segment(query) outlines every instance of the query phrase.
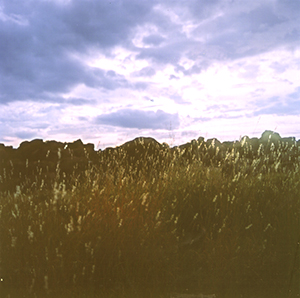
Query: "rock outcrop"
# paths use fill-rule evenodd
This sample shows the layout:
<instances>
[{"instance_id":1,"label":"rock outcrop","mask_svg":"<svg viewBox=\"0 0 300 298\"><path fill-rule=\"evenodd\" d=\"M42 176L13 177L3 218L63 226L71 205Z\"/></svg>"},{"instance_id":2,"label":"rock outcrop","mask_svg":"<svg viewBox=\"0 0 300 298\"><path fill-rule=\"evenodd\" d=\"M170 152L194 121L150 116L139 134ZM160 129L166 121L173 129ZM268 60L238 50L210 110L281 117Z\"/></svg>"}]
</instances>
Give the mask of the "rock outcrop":
<instances>
[{"instance_id":1,"label":"rock outcrop","mask_svg":"<svg viewBox=\"0 0 300 298\"><path fill-rule=\"evenodd\" d=\"M265 131L260 138L250 138L246 136L235 142L221 142L216 139L206 140L202 137L185 144L171 148L165 144L161 144L152 138L140 137L114 148L107 148L103 150L95 151L93 144L83 144L80 139L71 143L51 141L35 140L22 142L17 149L0 143L0 191L6 191L15 192L17 186L33 189L41 185L48 188L53 188L54 182L63 181L67 184L71 184L89 169L96 168L104 174L114 168L121 167L128 173L137 175L141 172L150 174L160 170L165 170L169 163L175 160L183 166L194 161L201 161L204 166L220 167L225 175L232 175L243 169L249 168L253 161L256 160L256 168L262 167L266 168L275 162L282 167L294 167L299 163L300 147L300 141L292 137L281 137L277 132Z\"/></svg>"},{"instance_id":2,"label":"rock outcrop","mask_svg":"<svg viewBox=\"0 0 300 298\"><path fill-rule=\"evenodd\" d=\"M65 143L53 141L49 141L43 142L43 140L36 139L36 140L22 142L18 148L14 149L10 146L7 147L0 143L0 173L1 177L0 186L0 190L7 190L14 191L16 186L30 183L30 186L39 185L42 183L46 186L51 187L55 178L59 176L65 176L68 181L72 175L78 175L87 168L90 163L97 161L97 153L94 149L94 145L90 144L84 145L80 139L72 143Z\"/></svg>"}]
</instances>

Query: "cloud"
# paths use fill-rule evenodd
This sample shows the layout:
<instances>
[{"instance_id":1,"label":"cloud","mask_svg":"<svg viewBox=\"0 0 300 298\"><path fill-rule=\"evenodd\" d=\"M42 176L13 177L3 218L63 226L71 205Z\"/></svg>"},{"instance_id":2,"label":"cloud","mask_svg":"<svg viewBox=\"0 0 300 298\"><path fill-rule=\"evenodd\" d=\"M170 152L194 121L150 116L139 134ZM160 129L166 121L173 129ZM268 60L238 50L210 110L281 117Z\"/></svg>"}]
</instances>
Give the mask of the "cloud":
<instances>
[{"instance_id":1,"label":"cloud","mask_svg":"<svg viewBox=\"0 0 300 298\"><path fill-rule=\"evenodd\" d=\"M0 74L1 78L0 89L0 103L22 100L44 100L49 101L48 93L57 94L66 93L79 84L84 84L91 87L112 90L123 87L129 87L125 78L119 75L111 76L111 74L100 69L87 66L80 57L84 58L93 49L108 54L110 49L117 45L126 46L130 40L133 28L142 22L152 8L146 2L130 1L126 4L121 1L88 2L82 1L71 1L63 5L54 2L44 1L29 2L17 1L13 4L9 1L2 4L2 8L0 20Z\"/></svg>"},{"instance_id":2,"label":"cloud","mask_svg":"<svg viewBox=\"0 0 300 298\"><path fill-rule=\"evenodd\" d=\"M181 43L175 43L173 44L169 44L163 47L159 48L153 48L155 47L148 48L144 48L139 50L139 54L135 57L138 59L142 59L141 60L145 59L150 61L152 63L165 64L169 64L176 65L179 61L182 55L181 50L186 47Z\"/></svg>"},{"instance_id":3,"label":"cloud","mask_svg":"<svg viewBox=\"0 0 300 298\"><path fill-rule=\"evenodd\" d=\"M179 77L178 77L174 75L170 75L169 79L171 80L175 79L173 80L179 80Z\"/></svg>"},{"instance_id":4,"label":"cloud","mask_svg":"<svg viewBox=\"0 0 300 298\"><path fill-rule=\"evenodd\" d=\"M295 91L295 92L289 94L288 97L292 99L299 100L300 98L300 86L296 88Z\"/></svg>"},{"instance_id":5,"label":"cloud","mask_svg":"<svg viewBox=\"0 0 300 298\"><path fill-rule=\"evenodd\" d=\"M161 110L157 110L156 112L150 111L145 111L129 109L123 109L118 111L107 114L100 115L96 117L95 122L99 124L128 128L149 129L168 129L171 123L173 128L178 128L180 123L178 114L170 114L165 112Z\"/></svg>"},{"instance_id":6,"label":"cloud","mask_svg":"<svg viewBox=\"0 0 300 298\"><path fill-rule=\"evenodd\" d=\"M91 100L83 98L69 98L65 101L69 104L71 104L77 106L87 105L91 105L95 103L95 100Z\"/></svg>"},{"instance_id":7,"label":"cloud","mask_svg":"<svg viewBox=\"0 0 300 298\"><path fill-rule=\"evenodd\" d=\"M229 4L214 1L216 5L206 6L209 7L210 15L193 30L191 34L197 39L199 39L199 45L205 45L206 52L205 57L220 60L241 58L261 53L281 46L295 43L299 44L299 39L294 39L299 34L299 26L297 24L299 20L299 13L293 15L289 14L283 15L279 10L276 2L266 1L268 2L256 1L242 8L238 2ZM195 8L193 13L196 23L196 13L200 10Z\"/></svg>"},{"instance_id":8,"label":"cloud","mask_svg":"<svg viewBox=\"0 0 300 298\"><path fill-rule=\"evenodd\" d=\"M290 102L287 104L280 103L274 104L269 107L264 108L257 110L254 114L254 116L263 115L263 114L278 115L299 115L300 111L300 105L298 101L293 101L295 102Z\"/></svg>"},{"instance_id":9,"label":"cloud","mask_svg":"<svg viewBox=\"0 0 300 298\"><path fill-rule=\"evenodd\" d=\"M274 62L269 66L273 69L278 73L282 73L286 71L288 67L288 65L286 65L280 62L276 61L277 62Z\"/></svg>"},{"instance_id":10,"label":"cloud","mask_svg":"<svg viewBox=\"0 0 300 298\"><path fill-rule=\"evenodd\" d=\"M211 119L213 118L205 117L195 117L197 118L193 118L192 122L196 123L199 122L205 122L213 120Z\"/></svg>"},{"instance_id":11,"label":"cloud","mask_svg":"<svg viewBox=\"0 0 300 298\"><path fill-rule=\"evenodd\" d=\"M113 130L118 140L125 138L129 130L132 135L140 129L166 129L171 125L181 131L186 123L188 131L197 127L197 121L202 121L202 129L212 130L219 126L212 127L211 123L223 123L239 116L251 117L263 115L275 121L274 115L295 117L300 114L298 85L300 33L300 2L285 0L257 0L248 2L223 0L156 0L150 1L128 0L95 1L73 0L0 1L0 103L3 115L1 121L1 134L7 138L16 136L21 140L35 131L36 135L65 137L68 131L73 136L80 133L94 135L100 129L98 124L104 124L108 136ZM109 114L116 107L124 108ZM96 116L99 110L106 114ZM152 131L156 136L161 131ZM238 131L234 126L230 131Z\"/></svg>"},{"instance_id":12,"label":"cloud","mask_svg":"<svg viewBox=\"0 0 300 298\"><path fill-rule=\"evenodd\" d=\"M149 66L143 68L137 72L134 73L135 76L150 77L152 77L156 72L154 68Z\"/></svg>"},{"instance_id":13,"label":"cloud","mask_svg":"<svg viewBox=\"0 0 300 298\"><path fill-rule=\"evenodd\" d=\"M286 98L282 99L277 96L275 97L270 98L264 102L265 107L258 109L254 113L255 116L265 114L269 114L281 116L286 115L299 115L300 113L300 87L299 87L297 88L296 88L295 92L288 94Z\"/></svg>"},{"instance_id":14,"label":"cloud","mask_svg":"<svg viewBox=\"0 0 300 298\"><path fill-rule=\"evenodd\" d=\"M35 137L36 137L36 133L35 132L25 131L19 131L15 133L15 136L22 139L31 139Z\"/></svg>"},{"instance_id":15,"label":"cloud","mask_svg":"<svg viewBox=\"0 0 300 298\"><path fill-rule=\"evenodd\" d=\"M147 96L144 96L144 99L151 102L154 102L154 99Z\"/></svg>"},{"instance_id":16,"label":"cloud","mask_svg":"<svg viewBox=\"0 0 300 298\"><path fill-rule=\"evenodd\" d=\"M300 43L299 15L299 5L293 1L268 2L255 1L255 3L242 6L238 3L222 1L200 1L192 0L187 3L180 1L144 1L132 0L124 1L117 0L113 1L69 1L65 3L50 1L3 1L0 12L0 74L1 78L0 89L0 103L4 104L13 101L22 101L27 100L55 102L61 94L68 93L80 83L95 89L114 90L121 88L133 88L142 86L128 82L128 78L113 69L107 71L101 67L92 67L84 61L92 53L100 52L108 57L113 57L112 50L117 47L136 52L135 59L150 61L150 65L135 73L136 76L152 77L157 73L153 63L164 65L173 65L176 71L188 76L199 73L204 70L216 60L235 59L264 52L280 46ZM142 42L146 47L134 45L133 40L138 32L137 28L142 28ZM180 61L185 57L191 59L194 63L186 69L181 66ZM175 78L174 73L169 78Z\"/></svg>"},{"instance_id":17,"label":"cloud","mask_svg":"<svg viewBox=\"0 0 300 298\"><path fill-rule=\"evenodd\" d=\"M181 104L190 105L191 103L187 101L186 101L178 94L173 94L169 96L171 97L170 98L176 102L177 104Z\"/></svg>"},{"instance_id":18,"label":"cloud","mask_svg":"<svg viewBox=\"0 0 300 298\"><path fill-rule=\"evenodd\" d=\"M163 36L152 34L154 35L150 35L143 38L143 43L148 45L157 46L161 44L165 39L165 38L161 37Z\"/></svg>"}]
</instances>

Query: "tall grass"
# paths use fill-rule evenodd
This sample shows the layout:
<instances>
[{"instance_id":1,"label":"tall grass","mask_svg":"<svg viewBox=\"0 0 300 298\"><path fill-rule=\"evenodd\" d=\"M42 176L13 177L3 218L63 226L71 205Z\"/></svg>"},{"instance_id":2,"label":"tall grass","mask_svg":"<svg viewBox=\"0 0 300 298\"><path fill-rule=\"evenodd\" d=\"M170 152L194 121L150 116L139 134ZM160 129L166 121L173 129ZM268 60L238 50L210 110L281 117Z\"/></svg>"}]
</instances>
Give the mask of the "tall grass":
<instances>
[{"instance_id":1,"label":"tall grass","mask_svg":"<svg viewBox=\"0 0 300 298\"><path fill-rule=\"evenodd\" d=\"M183 152L166 153L163 159L152 157L141 160L139 165L127 162L126 156L121 154L103 161L99 167L92 166L79 177L74 176L72 182L67 185L58 165L55 183L50 191L44 188L42 179L34 189L25 191L19 188L13 193L0 193L1 277L1 297L168 297L171 292L197 293L214 293L219 297L299 297L299 240L300 230L299 215L300 181L299 168L295 159L291 169L279 163L278 156L282 156L283 152L280 148L271 156L259 151L253 160L235 150L229 151L223 163L204 165L202 159L194 157L188 162L181 158Z\"/></svg>"}]
</instances>

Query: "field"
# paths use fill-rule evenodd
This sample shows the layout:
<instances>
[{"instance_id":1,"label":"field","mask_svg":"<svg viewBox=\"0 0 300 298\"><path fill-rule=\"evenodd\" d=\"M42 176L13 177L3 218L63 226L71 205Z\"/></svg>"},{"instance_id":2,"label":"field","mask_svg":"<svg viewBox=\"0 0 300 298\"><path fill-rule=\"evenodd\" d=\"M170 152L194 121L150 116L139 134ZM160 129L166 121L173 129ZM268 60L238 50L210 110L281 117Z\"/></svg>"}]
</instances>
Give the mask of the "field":
<instances>
[{"instance_id":1,"label":"field","mask_svg":"<svg viewBox=\"0 0 300 298\"><path fill-rule=\"evenodd\" d=\"M232 146L221 158L215 158L220 152L214 141L204 149L211 154L209 163L206 155L185 155L187 150L165 150L162 156L147 155L147 147L142 159L133 161L120 151L104 158L97 165L91 164L79 174L68 176L61 171L59 157L56 166L56 174L51 183L45 181L41 171L37 169L34 181L26 179L12 191L7 190L0 192L0 233L1 297L7 298L22 297L134 297L172 297L172 293L192 293L215 294L217 298L252 297L292 298L300 296L300 218L300 150L296 142L289 146L279 141L275 145L271 142L255 150L246 142L241 141L238 146ZM9 181L9 172L2 169L1 182ZM200 148L200 141L196 141L196 145Z\"/></svg>"}]
</instances>

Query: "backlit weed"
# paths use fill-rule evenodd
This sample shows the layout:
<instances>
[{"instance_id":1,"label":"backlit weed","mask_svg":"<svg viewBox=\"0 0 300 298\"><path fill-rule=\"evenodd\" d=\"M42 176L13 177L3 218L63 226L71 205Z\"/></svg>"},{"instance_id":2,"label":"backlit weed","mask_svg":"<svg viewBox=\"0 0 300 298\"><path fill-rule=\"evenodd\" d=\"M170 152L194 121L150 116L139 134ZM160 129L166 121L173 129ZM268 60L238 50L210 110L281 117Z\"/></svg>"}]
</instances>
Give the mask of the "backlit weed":
<instances>
[{"instance_id":1,"label":"backlit weed","mask_svg":"<svg viewBox=\"0 0 300 298\"><path fill-rule=\"evenodd\" d=\"M295 297L299 291L299 213L300 181L298 159L293 155L291 161L285 147L272 147L268 156L260 146L256 153L244 142L240 148L232 148L221 160L219 148L212 142L206 153L194 155L190 152L190 160L184 159L184 151L166 151L159 157L145 155L140 161L129 162L127 154L120 152L103 160L98 166L91 166L80 176L65 177L58 162L55 182L50 190L45 188L43 180L37 177L31 189L18 187L15 193L4 192L0 194L1 272L1 292L4 297L142 297L167 297L170 292L191 292L214 293L219 297L249 297L256 294L265 297ZM213 154L210 162L207 154Z\"/></svg>"}]
</instances>

